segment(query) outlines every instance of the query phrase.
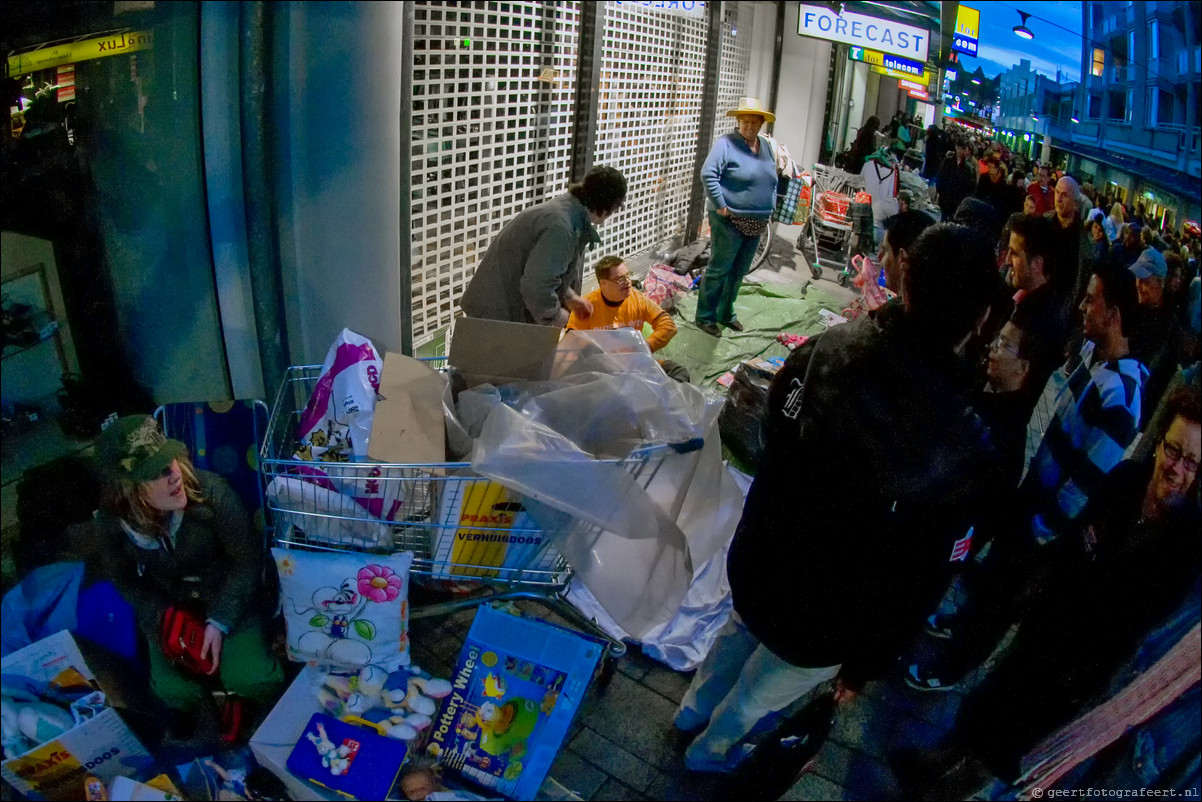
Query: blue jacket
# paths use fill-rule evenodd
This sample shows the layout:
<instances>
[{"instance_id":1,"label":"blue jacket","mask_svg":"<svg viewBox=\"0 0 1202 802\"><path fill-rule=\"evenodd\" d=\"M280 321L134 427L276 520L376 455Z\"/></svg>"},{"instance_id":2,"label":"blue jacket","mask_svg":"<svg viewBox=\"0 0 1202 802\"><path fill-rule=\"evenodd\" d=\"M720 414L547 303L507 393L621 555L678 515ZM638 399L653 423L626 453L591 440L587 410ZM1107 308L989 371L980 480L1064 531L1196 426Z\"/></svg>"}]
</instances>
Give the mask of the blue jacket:
<instances>
[{"instance_id":1,"label":"blue jacket","mask_svg":"<svg viewBox=\"0 0 1202 802\"><path fill-rule=\"evenodd\" d=\"M700 172L707 195L707 208L713 210L726 207L732 215L757 219L769 219L775 209L777 177L775 162L768 141L760 136L760 154L753 154L739 133L733 132L716 140Z\"/></svg>"}]
</instances>

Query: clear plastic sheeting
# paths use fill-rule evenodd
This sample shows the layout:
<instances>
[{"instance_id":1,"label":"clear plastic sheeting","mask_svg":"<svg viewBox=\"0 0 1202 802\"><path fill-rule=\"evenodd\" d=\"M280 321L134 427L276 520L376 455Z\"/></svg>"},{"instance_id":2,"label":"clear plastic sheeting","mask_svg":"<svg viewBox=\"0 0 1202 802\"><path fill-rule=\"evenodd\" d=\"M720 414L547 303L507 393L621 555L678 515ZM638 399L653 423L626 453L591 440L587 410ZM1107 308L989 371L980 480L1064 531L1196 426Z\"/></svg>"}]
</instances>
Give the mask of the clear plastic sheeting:
<instances>
[{"instance_id":1,"label":"clear plastic sheeting","mask_svg":"<svg viewBox=\"0 0 1202 802\"><path fill-rule=\"evenodd\" d=\"M693 566L710 561L730 539L741 510L741 495L722 465L716 419L722 402L716 395L689 384L676 383L662 372L635 331L568 332L557 356L552 381L509 384L502 388L482 386L460 394L458 410L461 425L476 438L471 457L473 471L525 494L532 515L613 619L636 639L675 617L694 578ZM650 481L630 469L647 460L646 448L671 449Z\"/></svg>"}]
</instances>

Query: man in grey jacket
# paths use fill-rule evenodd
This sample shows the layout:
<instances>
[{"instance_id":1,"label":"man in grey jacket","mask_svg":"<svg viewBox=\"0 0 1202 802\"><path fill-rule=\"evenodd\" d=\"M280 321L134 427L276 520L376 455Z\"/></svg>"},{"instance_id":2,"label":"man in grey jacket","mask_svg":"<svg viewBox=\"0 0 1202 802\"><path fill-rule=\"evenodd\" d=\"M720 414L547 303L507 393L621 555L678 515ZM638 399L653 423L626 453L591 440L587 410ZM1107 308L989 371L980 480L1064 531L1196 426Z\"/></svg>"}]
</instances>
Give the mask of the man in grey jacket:
<instances>
[{"instance_id":1,"label":"man in grey jacket","mask_svg":"<svg viewBox=\"0 0 1202 802\"><path fill-rule=\"evenodd\" d=\"M460 302L461 310L470 317L563 327L573 311L580 317L589 317L593 306L580 295L585 249L601 241L594 228L622 207L627 191L626 179L613 167L599 166L591 169L580 184L572 185L565 194L525 210L512 219L490 244Z\"/></svg>"}]
</instances>

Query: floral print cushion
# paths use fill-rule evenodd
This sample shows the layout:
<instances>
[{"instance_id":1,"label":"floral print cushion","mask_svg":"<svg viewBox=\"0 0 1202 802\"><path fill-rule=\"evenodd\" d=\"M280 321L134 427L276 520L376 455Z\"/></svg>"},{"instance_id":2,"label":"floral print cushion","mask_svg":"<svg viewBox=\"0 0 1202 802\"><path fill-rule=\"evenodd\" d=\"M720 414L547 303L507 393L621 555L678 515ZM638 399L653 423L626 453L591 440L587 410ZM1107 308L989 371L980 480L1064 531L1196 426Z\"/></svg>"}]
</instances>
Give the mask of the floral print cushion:
<instances>
[{"instance_id":1,"label":"floral print cushion","mask_svg":"<svg viewBox=\"0 0 1202 802\"><path fill-rule=\"evenodd\" d=\"M277 548L272 550L280 581L282 607L287 628L287 645L291 659L355 668L370 664L379 665L390 671L409 663L408 618L409 571L413 558L411 551L390 555L369 555L346 552L313 552Z\"/></svg>"}]
</instances>

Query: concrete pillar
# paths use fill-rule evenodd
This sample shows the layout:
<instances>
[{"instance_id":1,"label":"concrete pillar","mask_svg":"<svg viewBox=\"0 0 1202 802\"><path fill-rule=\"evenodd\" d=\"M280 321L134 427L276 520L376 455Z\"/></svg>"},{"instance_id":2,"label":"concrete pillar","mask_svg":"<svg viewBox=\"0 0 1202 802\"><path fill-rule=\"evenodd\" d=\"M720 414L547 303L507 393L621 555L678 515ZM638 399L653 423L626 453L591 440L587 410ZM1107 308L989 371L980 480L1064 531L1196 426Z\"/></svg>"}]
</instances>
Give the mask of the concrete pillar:
<instances>
[{"instance_id":1,"label":"concrete pillar","mask_svg":"<svg viewBox=\"0 0 1202 802\"><path fill-rule=\"evenodd\" d=\"M864 104L862 113L864 121L870 116L876 115L879 117L877 111L877 107L879 95L881 74L869 71L865 86L865 93Z\"/></svg>"}]
</instances>

